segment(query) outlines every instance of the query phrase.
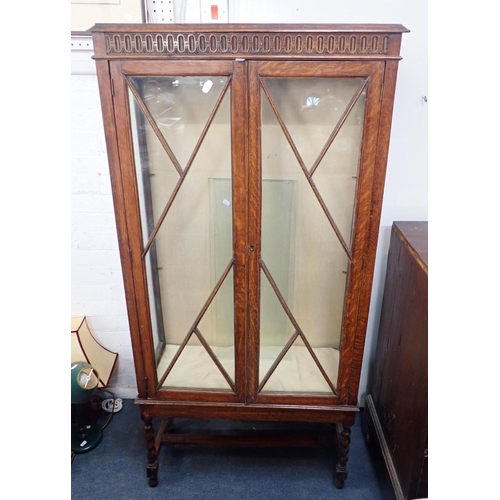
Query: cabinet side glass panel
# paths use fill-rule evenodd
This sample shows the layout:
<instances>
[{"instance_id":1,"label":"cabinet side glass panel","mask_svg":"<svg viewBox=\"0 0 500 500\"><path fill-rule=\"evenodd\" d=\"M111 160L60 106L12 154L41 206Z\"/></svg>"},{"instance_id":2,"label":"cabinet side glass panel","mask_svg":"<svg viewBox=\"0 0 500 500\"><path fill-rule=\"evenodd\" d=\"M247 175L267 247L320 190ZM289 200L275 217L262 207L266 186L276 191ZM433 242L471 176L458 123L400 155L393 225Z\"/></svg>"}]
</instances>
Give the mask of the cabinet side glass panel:
<instances>
[{"instance_id":1,"label":"cabinet side glass panel","mask_svg":"<svg viewBox=\"0 0 500 500\"><path fill-rule=\"evenodd\" d=\"M362 135L365 95L365 78L263 78L261 95L262 129L262 217L259 381L262 392L285 392L332 393L336 389L346 287L351 258L350 253ZM288 194L282 186L290 186Z\"/></svg>"},{"instance_id":2,"label":"cabinet side glass panel","mask_svg":"<svg viewBox=\"0 0 500 500\"><path fill-rule=\"evenodd\" d=\"M232 221L230 135L230 90L227 77L206 77L137 77L129 79L131 110L138 191L145 251L144 256L154 342L158 349L157 370L160 386L177 388L234 390L234 327Z\"/></svg>"}]
</instances>

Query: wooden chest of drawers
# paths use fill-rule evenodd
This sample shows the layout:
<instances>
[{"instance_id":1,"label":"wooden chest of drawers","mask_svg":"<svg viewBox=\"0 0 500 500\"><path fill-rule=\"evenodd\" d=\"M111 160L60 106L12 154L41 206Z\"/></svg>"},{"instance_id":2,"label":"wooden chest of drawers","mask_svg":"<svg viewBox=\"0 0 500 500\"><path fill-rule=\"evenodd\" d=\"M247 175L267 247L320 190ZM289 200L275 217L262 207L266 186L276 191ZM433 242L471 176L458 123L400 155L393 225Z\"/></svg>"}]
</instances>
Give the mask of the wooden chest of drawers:
<instances>
[{"instance_id":1,"label":"wooden chest of drawers","mask_svg":"<svg viewBox=\"0 0 500 500\"><path fill-rule=\"evenodd\" d=\"M428 249L427 222L394 222L392 229L376 356L366 401L363 421L366 439L379 443L394 489L397 500L427 497L428 367L428 307Z\"/></svg>"}]
</instances>

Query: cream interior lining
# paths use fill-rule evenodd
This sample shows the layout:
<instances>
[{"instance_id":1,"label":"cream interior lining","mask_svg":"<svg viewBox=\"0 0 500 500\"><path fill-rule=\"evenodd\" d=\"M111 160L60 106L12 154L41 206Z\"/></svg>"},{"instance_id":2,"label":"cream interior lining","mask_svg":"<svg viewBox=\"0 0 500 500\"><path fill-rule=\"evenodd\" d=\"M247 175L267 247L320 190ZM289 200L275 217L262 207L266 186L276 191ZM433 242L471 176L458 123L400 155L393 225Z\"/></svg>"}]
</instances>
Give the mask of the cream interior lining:
<instances>
[{"instance_id":1,"label":"cream interior lining","mask_svg":"<svg viewBox=\"0 0 500 500\"><path fill-rule=\"evenodd\" d=\"M330 388L306 347L300 346L292 346L264 387L264 391L301 392L332 392ZM229 385L203 346L193 346L187 345L184 349L172 370L163 385L165 387L178 387L208 389L230 389ZM323 368L335 387L337 383L339 356L339 350L328 347L312 348L315 354ZM283 348L282 346L262 346L261 350L259 371L261 380L266 374ZM232 380L234 381L234 347L213 347L214 352ZM158 366L158 377L163 375L180 346L167 344L163 355Z\"/></svg>"}]
</instances>

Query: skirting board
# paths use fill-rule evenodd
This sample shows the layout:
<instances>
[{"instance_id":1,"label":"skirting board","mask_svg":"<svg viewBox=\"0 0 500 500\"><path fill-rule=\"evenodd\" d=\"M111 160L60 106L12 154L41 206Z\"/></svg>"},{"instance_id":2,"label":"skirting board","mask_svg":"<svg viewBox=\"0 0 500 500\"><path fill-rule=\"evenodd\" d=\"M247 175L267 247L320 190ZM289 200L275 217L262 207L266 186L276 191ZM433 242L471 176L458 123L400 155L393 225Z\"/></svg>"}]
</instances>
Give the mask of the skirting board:
<instances>
[{"instance_id":1,"label":"skirting board","mask_svg":"<svg viewBox=\"0 0 500 500\"><path fill-rule=\"evenodd\" d=\"M378 417L372 397L368 394L365 401L365 409L368 409L381 449L382 453L391 482L393 486L394 492L397 500L406 500L401 488L400 484L388 446Z\"/></svg>"}]
</instances>

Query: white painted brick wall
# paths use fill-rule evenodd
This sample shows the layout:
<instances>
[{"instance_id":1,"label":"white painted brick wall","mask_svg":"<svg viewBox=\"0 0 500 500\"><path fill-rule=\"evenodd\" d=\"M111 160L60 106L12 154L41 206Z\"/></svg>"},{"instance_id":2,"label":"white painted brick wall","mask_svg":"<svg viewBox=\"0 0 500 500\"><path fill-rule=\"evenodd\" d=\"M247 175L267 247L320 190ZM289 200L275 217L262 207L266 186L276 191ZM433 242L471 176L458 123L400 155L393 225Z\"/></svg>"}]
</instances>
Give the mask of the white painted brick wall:
<instances>
[{"instance_id":1,"label":"white painted brick wall","mask_svg":"<svg viewBox=\"0 0 500 500\"><path fill-rule=\"evenodd\" d=\"M71 316L86 316L91 333L105 348L118 353L118 361L108 388L121 398L134 398L137 393L121 269L119 256L114 213L97 81L96 74L72 74L71 147L72 168L71 181L71 284ZM81 52L74 57L83 58Z\"/></svg>"}]
</instances>

